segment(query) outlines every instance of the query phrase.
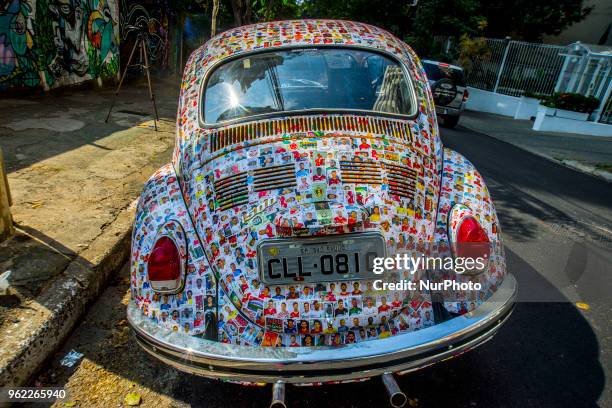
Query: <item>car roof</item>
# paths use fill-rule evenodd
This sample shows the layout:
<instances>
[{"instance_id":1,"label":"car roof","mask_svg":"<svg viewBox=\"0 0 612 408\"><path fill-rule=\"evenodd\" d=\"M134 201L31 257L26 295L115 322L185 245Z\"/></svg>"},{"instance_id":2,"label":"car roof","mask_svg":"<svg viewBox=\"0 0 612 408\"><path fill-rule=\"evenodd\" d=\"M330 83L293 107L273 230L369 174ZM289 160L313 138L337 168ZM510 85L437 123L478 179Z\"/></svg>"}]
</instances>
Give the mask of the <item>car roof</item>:
<instances>
[{"instance_id":1,"label":"car roof","mask_svg":"<svg viewBox=\"0 0 612 408\"><path fill-rule=\"evenodd\" d=\"M424 59L420 61L425 64L425 63L434 65L446 67L452 69L459 70L463 71L463 68L459 66L454 65L438 61L432 60L428 60Z\"/></svg>"},{"instance_id":2,"label":"car roof","mask_svg":"<svg viewBox=\"0 0 612 408\"><path fill-rule=\"evenodd\" d=\"M212 38L194 52L192 56L199 65L208 65L215 61L231 57L246 52L294 46L351 46L375 49L390 52L396 55L406 55L406 48L404 43L387 31L368 24L342 20L312 19L292 20L259 23L230 29Z\"/></svg>"}]
</instances>

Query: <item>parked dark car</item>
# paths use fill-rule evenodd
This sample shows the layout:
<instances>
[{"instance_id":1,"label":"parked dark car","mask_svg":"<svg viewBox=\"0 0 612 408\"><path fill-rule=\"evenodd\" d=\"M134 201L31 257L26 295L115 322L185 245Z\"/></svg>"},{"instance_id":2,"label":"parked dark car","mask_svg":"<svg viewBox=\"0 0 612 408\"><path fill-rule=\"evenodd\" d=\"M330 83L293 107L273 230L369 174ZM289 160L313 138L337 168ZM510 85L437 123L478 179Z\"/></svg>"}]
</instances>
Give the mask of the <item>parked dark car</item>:
<instances>
[{"instance_id":1,"label":"parked dark car","mask_svg":"<svg viewBox=\"0 0 612 408\"><path fill-rule=\"evenodd\" d=\"M423 67L427 75L432 92L438 118L442 118L442 125L446 127L453 128L457 125L462 111L463 111L469 95L466 85L463 69L461 67L441 62L430 60L422 60Z\"/></svg>"}]
</instances>

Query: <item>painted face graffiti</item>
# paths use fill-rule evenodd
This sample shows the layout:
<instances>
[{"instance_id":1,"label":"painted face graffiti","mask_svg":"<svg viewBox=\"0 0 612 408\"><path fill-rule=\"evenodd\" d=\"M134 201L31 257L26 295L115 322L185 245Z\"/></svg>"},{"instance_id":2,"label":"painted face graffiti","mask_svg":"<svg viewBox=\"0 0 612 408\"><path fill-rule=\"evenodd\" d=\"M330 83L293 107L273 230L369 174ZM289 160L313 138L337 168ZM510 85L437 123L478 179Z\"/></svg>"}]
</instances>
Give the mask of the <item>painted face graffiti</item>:
<instances>
[{"instance_id":1,"label":"painted face graffiti","mask_svg":"<svg viewBox=\"0 0 612 408\"><path fill-rule=\"evenodd\" d=\"M37 87L52 88L72 84L99 77L103 79L116 76L119 68L119 13L118 0L77 1L71 0L53 0L45 3L34 0L10 0L3 7L5 12L0 14L0 51L3 62L0 74L0 89L15 87Z\"/></svg>"}]
</instances>

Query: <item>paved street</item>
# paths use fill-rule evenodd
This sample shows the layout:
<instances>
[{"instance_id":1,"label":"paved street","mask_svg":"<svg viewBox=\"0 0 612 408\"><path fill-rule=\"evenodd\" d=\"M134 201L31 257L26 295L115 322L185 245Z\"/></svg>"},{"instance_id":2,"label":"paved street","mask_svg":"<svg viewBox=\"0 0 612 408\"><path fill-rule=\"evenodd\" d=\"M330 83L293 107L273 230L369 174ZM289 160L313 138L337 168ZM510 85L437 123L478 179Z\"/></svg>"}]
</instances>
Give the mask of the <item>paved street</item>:
<instances>
[{"instance_id":1,"label":"paved street","mask_svg":"<svg viewBox=\"0 0 612 408\"><path fill-rule=\"evenodd\" d=\"M470 130L483 133L551 160L559 162L571 168L576 168L581 171L595 175L608 181L612 181L612 133L607 137L578 134L538 131L533 131L533 120L517 120L510 117L481 112L466 111L462 114L461 125Z\"/></svg>"},{"instance_id":2,"label":"paved street","mask_svg":"<svg viewBox=\"0 0 612 408\"><path fill-rule=\"evenodd\" d=\"M612 300L612 185L549 162L508 144L459 126L456 130L442 130L446 145L464 154L485 177L497 208L506 242L509 269L520 281L521 299L508 323L493 340L470 353L401 378L400 385L410 399L411 407L571 407L612 406ZM248 388L212 381L181 373L167 367L140 351L131 337L125 319L125 305L128 300L127 268L120 275L113 279L104 296L94 305L62 349L39 376L37 384L65 386L78 406L120 406L128 392L140 393L145 407L205 406L210 407L266 407L270 399L270 388ZM359 407L388 406L384 390L378 379L364 383L314 388L288 388L287 397L290 407ZM71 349L84 353L84 358L72 368L59 366L59 360ZM588 304L580 310L575 302Z\"/></svg>"},{"instance_id":3,"label":"paved street","mask_svg":"<svg viewBox=\"0 0 612 408\"><path fill-rule=\"evenodd\" d=\"M11 210L14 221L24 238L19 237L10 243L3 243L0 252L3 261L13 258L5 266L13 271L11 283L23 302L35 297L50 279L64 270L67 263L77 255L91 262L93 257L82 254L139 194L143 183L171 154L174 144L174 119L176 111L177 89L173 87L159 85L158 101L162 118L159 131L155 133L146 88L139 86L123 88L108 124L104 122L113 93L111 89L89 94L82 91L67 92L60 96L0 100L0 141L6 161L8 176L14 203ZM37 251L47 253L39 264L23 262L18 257L34 258L32 249L20 250L26 240L30 246L39 245ZM46 244L32 244L33 237ZM0 322L5 311L0 306Z\"/></svg>"},{"instance_id":4,"label":"paved street","mask_svg":"<svg viewBox=\"0 0 612 408\"><path fill-rule=\"evenodd\" d=\"M16 99L0 99L0 143L6 162L7 176L13 201L11 211L17 233L0 244L0 272L9 271L10 295L0 297L0 371L0 384L13 384L26 382L38 367L61 343L85 308L85 303L95 299L110 273L116 272L129 252L130 229L135 208L132 204L139 195L143 184L155 170L168 161L174 146L177 91L176 80L158 81L157 105L161 119L155 132L147 88L137 82L123 88L108 124L104 121L114 93L109 87L95 92L73 89L50 95L31 95Z\"/></svg>"}]
</instances>

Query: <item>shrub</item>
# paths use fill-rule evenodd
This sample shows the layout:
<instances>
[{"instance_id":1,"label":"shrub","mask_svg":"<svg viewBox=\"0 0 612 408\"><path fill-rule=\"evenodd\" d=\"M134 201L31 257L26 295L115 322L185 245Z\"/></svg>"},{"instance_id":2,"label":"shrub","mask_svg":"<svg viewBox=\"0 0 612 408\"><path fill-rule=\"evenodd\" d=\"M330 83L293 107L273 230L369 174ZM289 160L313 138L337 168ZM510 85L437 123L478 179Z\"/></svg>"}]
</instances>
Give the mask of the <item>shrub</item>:
<instances>
[{"instance_id":1,"label":"shrub","mask_svg":"<svg viewBox=\"0 0 612 408\"><path fill-rule=\"evenodd\" d=\"M546 97L541 100L541 104L548 107L578 112L591 113L599 106L599 101L596 97L583 95L575 93L555 93L550 96Z\"/></svg>"},{"instance_id":2,"label":"shrub","mask_svg":"<svg viewBox=\"0 0 612 408\"><path fill-rule=\"evenodd\" d=\"M528 90L523 93L524 98L525 97L527 97L542 100L548 98L549 95L540 93L533 92L533 91Z\"/></svg>"},{"instance_id":3,"label":"shrub","mask_svg":"<svg viewBox=\"0 0 612 408\"><path fill-rule=\"evenodd\" d=\"M460 37L459 44L459 57L458 59L459 63L463 68L467 74L471 73L475 62L478 59L488 61L491 57L491 50L487 43L486 38L478 37L480 38L472 38L464 34Z\"/></svg>"}]
</instances>

